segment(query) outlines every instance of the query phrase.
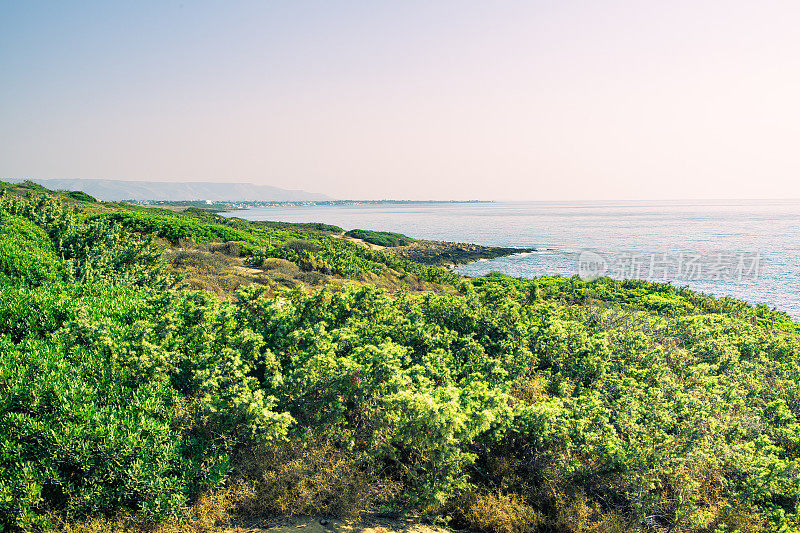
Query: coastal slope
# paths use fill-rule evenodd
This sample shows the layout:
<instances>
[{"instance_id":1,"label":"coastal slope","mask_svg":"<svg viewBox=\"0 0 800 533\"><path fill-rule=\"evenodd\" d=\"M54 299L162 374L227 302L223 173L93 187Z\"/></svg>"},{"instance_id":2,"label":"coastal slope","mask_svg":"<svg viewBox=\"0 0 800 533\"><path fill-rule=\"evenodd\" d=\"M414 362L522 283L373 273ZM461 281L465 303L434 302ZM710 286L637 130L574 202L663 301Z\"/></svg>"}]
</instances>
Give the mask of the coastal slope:
<instances>
[{"instance_id":1,"label":"coastal slope","mask_svg":"<svg viewBox=\"0 0 800 533\"><path fill-rule=\"evenodd\" d=\"M358 522L333 522L330 518L387 517L394 521L363 526L366 531L422 531L396 521L404 518L491 533L556 532L795 533L800 527L800 325L778 310L648 281L548 276L526 279L497 274L469 278L350 240L340 227L317 223L253 222L191 208L180 211L100 202L85 193L47 191L38 184L0 185L0 448L0 531L178 533L287 527L267 520L295 516L321 517L293 530L358 532ZM362 240L410 246L405 235L361 231Z\"/></svg>"}]
</instances>

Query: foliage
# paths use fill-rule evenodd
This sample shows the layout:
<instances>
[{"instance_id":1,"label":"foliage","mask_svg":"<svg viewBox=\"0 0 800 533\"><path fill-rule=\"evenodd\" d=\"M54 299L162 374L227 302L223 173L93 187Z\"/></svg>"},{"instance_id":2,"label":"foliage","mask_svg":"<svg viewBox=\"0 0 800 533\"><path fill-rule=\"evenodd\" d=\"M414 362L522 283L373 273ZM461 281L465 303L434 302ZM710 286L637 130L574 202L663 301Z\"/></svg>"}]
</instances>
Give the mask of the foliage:
<instances>
[{"instance_id":1,"label":"foliage","mask_svg":"<svg viewBox=\"0 0 800 533\"><path fill-rule=\"evenodd\" d=\"M36 232L48 235L51 242L40 240L30 246L37 251L28 250L28 254L48 254L51 249L61 259L60 266L67 281L93 281L111 283L128 283L155 288L165 288L173 282L163 271L160 259L162 251L153 245L153 237L145 238L132 234L117 224L105 219L81 220L74 208L68 208L49 197L43 196L29 201L11 197L0 198L0 210L25 219L39 227ZM9 249L10 257L23 257Z\"/></svg>"},{"instance_id":2,"label":"foliage","mask_svg":"<svg viewBox=\"0 0 800 533\"><path fill-rule=\"evenodd\" d=\"M189 239L199 243L217 240L225 241L242 241L252 243L260 242L251 236L241 231L218 224L203 224L188 218L180 218L149 213L125 212L116 212L112 213L94 215L91 219L117 222L125 228L146 234L151 234L165 239L174 244L178 244L183 239Z\"/></svg>"},{"instance_id":3,"label":"foliage","mask_svg":"<svg viewBox=\"0 0 800 533\"><path fill-rule=\"evenodd\" d=\"M46 193L53 192L48 189L40 184L36 183L31 180L25 180L17 186L27 189L38 192Z\"/></svg>"},{"instance_id":4,"label":"foliage","mask_svg":"<svg viewBox=\"0 0 800 533\"><path fill-rule=\"evenodd\" d=\"M202 221L188 216L134 210L88 215L47 197L1 200L0 247L0 525L11 530L47 529L66 524L144 524L214 524L232 512L326 512L347 515L377 504L395 510L451 513L457 522L493 531L523 531L537 523L540 531L797 531L800 507L800 347L797 324L780 312L657 283L549 277L526 281L496 274L466 281L445 270L412 263L325 234ZM417 276L451 284L451 292L412 294L386 292L370 284L267 292L266 287L244 286L228 300L206 292L172 288L152 239L157 235L172 241L212 242L263 264L364 279L393 275ZM206 261L204 252L176 250L174 261ZM191 518L207 504L209 519Z\"/></svg>"},{"instance_id":5,"label":"foliage","mask_svg":"<svg viewBox=\"0 0 800 533\"><path fill-rule=\"evenodd\" d=\"M0 276L18 277L36 286L46 282L55 282L61 275L61 265L55 253L54 248L46 233L40 228L26 219L8 214L0 208Z\"/></svg>"},{"instance_id":6,"label":"foliage","mask_svg":"<svg viewBox=\"0 0 800 533\"><path fill-rule=\"evenodd\" d=\"M101 285L64 289L44 287L33 292L22 287L6 286L0 294L0 340L3 344L0 383L1 412L0 423L0 515L20 527L39 523L34 509L57 509L73 517L115 508L139 513L149 519L165 519L181 513L199 489L220 485L227 470L230 453L239 442L280 439L291 417L271 410L275 401L263 389L281 378L272 355L262 351L259 338L233 320L228 309L203 293L156 296L131 288L108 289Z\"/></svg>"},{"instance_id":7,"label":"foliage","mask_svg":"<svg viewBox=\"0 0 800 533\"><path fill-rule=\"evenodd\" d=\"M181 215L195 218L204 222L222 224L237 228L247 228L251 227L273 229L297 231L317 231L321 232L339 234L345 231L339 226L315 222L307 223L268 221L263 220L255 221L250 221L236 217L222 216L205 209L197 207L190 207L181 211ZM189 204L194 202L185 202ZM196 203L200 205L201 201Z\"/></svg>"},{"instance_id":8,"label":"foliage","mask_svg":"<svg viewBox=\"0 0 800 533\"><path fill-rule=\"evenodd\" d=\"M387 247L405 246L417 241L416 240L401 234L389 232L384 232L356 229L345 232L345 235L362 240L369 243Z\"/></svg>"},{"instance_id":9,"label":"foliage","mask_svg":"<svg viewBox=\"0 0 800 533\"><path fill-rule=\"evenodd\" d=\"M470 494L458 510L459 520L472 529L494 533L523 533L535 531L542 523L542 517L521 498L514 494L492 493Z\"/></svg>"},{"instance_id":10,"label":"foliage","mask_svg":"<svg viewBox=\"0 0 800 533\"><path fill-rule=\"evenodd\" d=\"M82 191L66 191L66 196L75 200L86 202L96 203L98 200L94 197Z\"/></svg>"},{"instance_id":11,"label":"foliage","mask_svg":"<svg viewBox=\"0 0 800 533\"><path fill-rule=\"evenodd\" d=\"M283 244L285 248L292 250L296 252L308 252L312 254L317 252L321 249L316 243L305 240L294 239Z\"/></svg>"}]
</instances>

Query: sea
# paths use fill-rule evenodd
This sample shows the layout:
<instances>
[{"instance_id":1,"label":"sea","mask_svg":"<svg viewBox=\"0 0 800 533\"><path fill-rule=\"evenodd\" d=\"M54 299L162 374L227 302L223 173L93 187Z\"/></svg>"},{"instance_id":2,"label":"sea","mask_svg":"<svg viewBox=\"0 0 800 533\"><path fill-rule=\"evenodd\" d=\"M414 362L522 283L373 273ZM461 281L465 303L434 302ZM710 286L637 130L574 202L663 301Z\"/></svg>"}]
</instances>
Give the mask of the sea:
<instances>
[{"instance_id":1,"label":"sea","mask_svg":"<svg viewBox=\"0 0 800 533\"><path fill-rule=\"evenodd\" d=\"M249 219L294 222L320 222L337 225L345 229L366 229L397 232L414 238L507 247L531 248L535 251L453 267L453 271L470 276L480 276L494 271L525 278L546 275L579 276L588 280L603 275L621 279L633 278L664 281L715 296L728 296L783 311L800 321L800 200L695 200L686 201L504 202L436 202L282 206L248 209L223 214Z\"/></svg>"}]
</instances>

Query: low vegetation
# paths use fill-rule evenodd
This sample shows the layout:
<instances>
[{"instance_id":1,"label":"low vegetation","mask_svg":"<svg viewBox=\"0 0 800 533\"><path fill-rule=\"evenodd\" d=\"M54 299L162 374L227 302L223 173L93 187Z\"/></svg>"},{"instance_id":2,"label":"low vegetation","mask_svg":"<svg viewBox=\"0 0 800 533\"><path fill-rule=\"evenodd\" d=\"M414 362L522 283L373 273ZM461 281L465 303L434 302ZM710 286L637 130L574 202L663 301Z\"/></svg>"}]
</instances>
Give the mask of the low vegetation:
<instances>
[{"instance_id":1,"label":"low vegetation","mask_svg":"<svg viewBox=\"0 0 800 533\"><path fill-rule=\"evenodd\" d=\"M332 236L325 230L221 220L211 213L174 213L87 202L43 191L20 194L7 190L0 202L0 528L10 531L213 531L240 515L315 513L351 516L366 511L422 513L452 525L495 532L680 531L700 533L798 531L800 488L800 326L783 313L729 299L717 299L670 285L602 278L588 284L575 278L518 279L496 274L469 281L443 269L399 259ZM199 290L195 284L216 283L228 275L242 278L223 290Z\"/></svg>"},{"instance_id":2,"label":"low vegetation","mask_svg":"<svg viewBox=\"0 0 800 533\"><path fill-rule=\"evenodd\" d=\"M384 232L356 229L345 232L346 236L362 240L369 243L385 247L389 247L406 246L416 241L416 240L401 234L389 232Z\"/></svg>"}]
</instances>

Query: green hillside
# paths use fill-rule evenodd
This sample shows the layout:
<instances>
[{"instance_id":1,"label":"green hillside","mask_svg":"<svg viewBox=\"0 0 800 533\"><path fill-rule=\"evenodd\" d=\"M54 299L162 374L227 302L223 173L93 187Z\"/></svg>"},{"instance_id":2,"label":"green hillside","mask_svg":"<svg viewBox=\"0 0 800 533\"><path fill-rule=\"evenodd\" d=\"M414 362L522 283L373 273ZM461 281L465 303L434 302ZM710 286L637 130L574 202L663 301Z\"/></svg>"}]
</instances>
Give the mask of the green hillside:
<instances>
[{"instance_id":1,"label":"green hillside","mask_svg":"<svg viewBox=\"0 0 800 533\"><path fill-rule=\"evenodd\" d=\"M340 227L246 221L192 209L182 212L107 204L65 193L8 185L0 197L0 531L216 531L236 517L266 514L416 513L450 526L496 532L800 532L800 326L782 312L662 284L602 278L588 284L576 278L545 277L531 280L492 275L472 280L342 240Z\"/></svg>"}]
</instances>

